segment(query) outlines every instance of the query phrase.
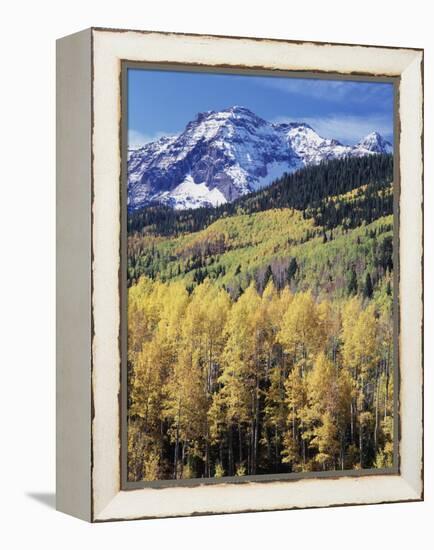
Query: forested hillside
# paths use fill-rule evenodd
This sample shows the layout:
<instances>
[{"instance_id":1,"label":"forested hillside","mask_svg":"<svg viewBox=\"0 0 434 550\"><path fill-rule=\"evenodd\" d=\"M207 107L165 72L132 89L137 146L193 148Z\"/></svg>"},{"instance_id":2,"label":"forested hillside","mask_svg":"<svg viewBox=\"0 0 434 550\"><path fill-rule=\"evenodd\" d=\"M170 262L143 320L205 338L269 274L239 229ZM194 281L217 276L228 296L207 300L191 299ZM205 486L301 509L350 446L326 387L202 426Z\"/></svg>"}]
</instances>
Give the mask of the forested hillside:
<instances>
[{"instance_id":1,"label":"forested hillside","mask_svg":"<svg viewBox=\"0 0 434 550\"><path fill-rule=\"evenodd\" d=\"M152 205L129 216L128 259L128 372L129 384L128 449L128 475L130 480L172 479L392 466L393 453L393 355L392 320L393 288L393 161L390 154L326 162L283 177L269 187L221 207L182 211Z\"/></svg>"},{"instance_id":2,"label":"forested hillside","mask_svg":"<svg viewBox=\"0 0 434 550\"><path fill-rule=\"evenodd\" d=\"M148 231L161 235L176 235L186 232L195 232L224 216L233 215L240 212L253 213L276 208L295 208L302 211L308 208L314 208L322 203L328 197L341 195L366 184L371 192L380 197L375 203L375 207L384 211L383 213L392 213L389 202L381 203L381 189L388 187L393 178L393 155L376 155L369 156L329 161L314 165L284 176L265 189L247 195L235 201L212 208L200 208L192 210L175 210L169 207L156 204L134 212L130 212L128 218L128 233ZM374 207L374 203L367 201L364 209L367 214L370 207ZM341 223L331 217L330 223ZM353 223L362 221L358 218Z\"/></svg>"}]
</instances>

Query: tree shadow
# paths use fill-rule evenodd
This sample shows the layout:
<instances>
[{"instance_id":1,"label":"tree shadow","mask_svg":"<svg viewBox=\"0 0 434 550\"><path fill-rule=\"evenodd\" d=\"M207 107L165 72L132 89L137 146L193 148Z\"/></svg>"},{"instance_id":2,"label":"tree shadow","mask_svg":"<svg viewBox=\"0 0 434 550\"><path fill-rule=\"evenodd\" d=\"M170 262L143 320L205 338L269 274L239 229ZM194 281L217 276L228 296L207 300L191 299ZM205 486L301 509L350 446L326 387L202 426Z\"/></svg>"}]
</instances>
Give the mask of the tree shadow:
<instances>
[{"instance_id":1,"label":"tree shadow","mask_svg":"<svg viewBox=\"0 0 434 550\"><path fill-rule=\"evenodd\" d=\"M27 496L52 509L55 509L56 503L56 496L54 492L50 493L28 492L30 493L26 493Z\"/></svg>"}]
</instances>

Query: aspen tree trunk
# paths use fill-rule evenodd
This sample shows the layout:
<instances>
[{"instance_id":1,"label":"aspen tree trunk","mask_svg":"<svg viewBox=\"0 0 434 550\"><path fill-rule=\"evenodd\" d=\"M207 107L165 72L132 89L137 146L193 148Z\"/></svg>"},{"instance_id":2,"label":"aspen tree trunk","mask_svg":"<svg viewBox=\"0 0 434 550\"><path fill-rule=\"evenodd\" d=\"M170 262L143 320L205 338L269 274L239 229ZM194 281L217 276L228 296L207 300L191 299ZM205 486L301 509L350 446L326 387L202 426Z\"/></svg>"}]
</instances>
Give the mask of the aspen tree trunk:
<instances>
[{"instance_id":1,"label":"aspen tree trunk","mask_svg":"<svg viewBox=\"0 0 434 550\"><path fill-rule=\"evenodd\" d=\"M206 375L205 386L205 390L207 401L210 397L213 384L212 377L212 358L213 354L212 349L212 339L211 339L208 356L208 362ZM205 419L205 434L206 432L205 441L205 477L211 477L210 468L209 445L209 426L208 417L206 414Z\"/></svg>"},{"instance_id":2,"label":"aspen tree trunk","mask_svg":"<svg viewBox=\"0 0 434 550\"><path fill-rule=\"evenodd\" d=\"M363 428L361 420L361 414L363 410L364 401L363 386L363 378L361 378L361 385L362 403L359 412L359 449L360 467L363 468Z\"/></svg>"},{"instance_id":3,"label":"aspen tree trunk","mask_svg":"<svg viewBox=\"0 0 434 550\"><path fill-rule=\"evenodd\" d=\"M206 424L205 431L205 477L210 477L210 467L209 446L209 425L208 418L206 415L205 420L205 426Z\"/></svg>"},{"instance_id":4,"label":"aspen tree trunk","mask_svg":"<svg viewBox=\"0 0 434 550\"><path fill-rule=\"evenodd\" d=\"M252 439L251 434L252 430L250 425L250 432L247 440L248 444L247 451L247 470L248 474L251 474L251 443Z\"/></svg>"},{"instance_id":5,"label":"aspen tree trunk","mask_svg":"<svg viewBox=\"0 0 434 550\"><path fill-rule=\"evenodd\" d=\"M374 447L375 455L377 452L378 440L378 436L379 414L379 393L378 370L378 365L376 369L375 392L375 416L374 439Z\"/></svg>"},{"instance_id":6,"label":"aspen tree trunk","mask_svg":"<svg viewBox=\"0 0 434 550\"><path fill-rule=\"evenodd\" d=\"M162 462L164 455L163 449L164 433L164 429L163 420L160 420L160 462Z\"/></svg>"},{"instance_id":7,"label":"aspen tree trunk","mask_svg":"<svg viewBox=\"0 0 434 550\"><path fill-rule=\"evenodd\" d=\"M388 395L389 391L389 386L390 366L390 346L388 349L388 353L386 367L386 385L385 392L384 413L384 420L386 420L387 416Z\"/></svg>"},{"instance_id":8,"label":"aspen tree trunk","mask_svg":"<svg viewBox=\"0 0 434 550\"><path fill-rule=\"evenodd\" d=\"M275 470L277 473L279 464L280 463L278 450L278 426L276 422L275 427Z\"/></svg>"},{"instance_id":9,"label":"aspen tree trunk","mask_svg":"<svg viewBox=\"0 0 434 550\"><path fill-rule=\"evenodd\" d=\"M180 479L184 478L183 477L183 470L185 462L186 448L186 443L185 440L182 444L181 462L181 466Z\"/></svg>"},{"instance_id":10,"label":"aspen tree trunk","mask_svg":"<svg viewBox=\"0 0 434 550\"><path fill-rule=\"evenodd\" d=\"M238 429L239 447L239 460L240 466L241 466L243 459L242 441L242 437L241 426L238 422Z\"/></svg>"},{"instance_id":11,"label":"aspen tree trunk","mask_svg":"<svg viewBox=\"0 0 434 550\"><path fill-rule=\"evenodd\" d=\"M266 442L267 448L267 460L268 464L271 464L272 460L272 443L270 440L270 436L268 427L265 427L264 430L267 443Z\"/></svg>"},{"instance_id":12,"label":"aspen tree trunk","mask_svg":"<svg viewBox=\"0 0 434 550\"><path fill-rule=\"evenodd\" d=\"M302 450L303 466L305 469L306 461L306 442L304 438L302 438ZM304 426L302 421L301 426L301 431L303 434L304 430Z\"/></svg>"},{"instance_id":13,"label":"aspen tree trunk","mask_svg":"<svg viewBox=\"0 0 434 550\"><path fill-rule=\"evenodd\" d=\"M251 398L251 419L250 423L249 446L249 472L250 474L254 473L254 450L255 428L255 395L252 391Z\"/></svg>"},{"instance_id":14,"label":"aspen tree trunk","mask_svg":"<svg viewBox=\"0 0 434 550\"><path fill-rule=\"evenodd\" d=\"M295 402L294 391L294 387L293 384L291 389L292 399L292 434L293 444L295 445L296 434L295 425Z\"/></svg>"},{"instance_id":15,"label":"aspen tree trunk","mask_svg":"<svg viewBox=\"0 0 434 550\"><path fill-rule=\"evenodd\" d=\"M340 452L341 470L344 470L344 457L345 453L344 448L344 436L342 436L341 439L341 450Z\"/></svg>"},{"instance_id":16,"label":"aspen tree trunk","mask_svg":"<svg viewBox=\"0 0 434 550\"><path fill-rule=\"evenodd\" d=\"M174 479L177 479L178 471L178 465L179 445L179 432L180 412L180 403L179 401L178 406L177 424L176 433L175 454L174 459Z\"/></svg>"},{"instance_id":17,"label":"aspen tree trunk","mask_svg":"<svg viewBox=\"0 0 434 550\"><path fill-rule=\"evenodd\" d=\"M256 474L257 464L258 444L259 422L259 378L257 375L256 382L255 408L255 418L254 441L254 448L253 455L254 453L253 469L253 473Z\"/></svg>"},{"instance_id":18,"label":"aspen tree trunk","mask_svg":"<svg viewBox=\"0 0 434 550\"><path fill-rule=\"evenodd\" d=\"M209 452L208 435L206 440L205 447L205 477L210 477L209 466Z\"/></svg>"},{"instance_id":19,"label":"aspen tree trunk","mask_svg":"<svg viewBox=\"0 0 434 550\"><path fill-rule=\"evenodd\" d=\"M234 474L234 469L233 448L233 429L232 424L229 429L229 447L228 451L229 457L229 475L233 476Z\"/></svg>"},{"instance_id":20,"label":"aspen tree trunk","mask_svg":"<svg viewBox=\"0 0 434 550\"><path fill-rule=\"evenodd\" d=\"M177 479L178 466L178 462L179 442L179 425L177 425L176 436L175 450L174 463L174 471L173 478L176 479Z\"/></svg>"}]
</instances>

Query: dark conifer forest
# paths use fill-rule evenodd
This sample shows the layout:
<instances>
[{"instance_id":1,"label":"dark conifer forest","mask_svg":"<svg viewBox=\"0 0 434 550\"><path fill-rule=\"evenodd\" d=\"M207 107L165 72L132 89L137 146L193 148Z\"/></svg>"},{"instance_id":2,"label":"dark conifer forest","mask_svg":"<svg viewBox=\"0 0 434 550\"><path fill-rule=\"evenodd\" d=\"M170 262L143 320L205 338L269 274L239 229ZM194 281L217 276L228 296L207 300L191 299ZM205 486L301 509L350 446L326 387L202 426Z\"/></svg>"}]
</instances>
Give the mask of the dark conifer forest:
<instances>
[{"instance_id":1,"label":"dark conifer forest","mask_svg":"<svg viewBox=\"0 0 434 550\"><path fill-rule=\"evenodd\" d=\"M291 174L286 174L265 189L251 193L233 202L214 207L177 211L167 206L150 205L141 210L128 214L128 232L133 233L150 227L155 234L167 236L199 231L223 216L230 216L240 213L251 214L275 208L292 208L303 211L308 215L313 215L318 224L326 224L328 228L336 227L346 218L350 219L351 227L356 227L363 221L369 222L381 216L392 213L392 196L386 192L393 178L393 155L375 155L356 158L348 158L323 162L316 166L307 167ZM330 197L336 197L362 187L367 186L361 190L356 212L344 198L335 200L328 205L326 199Z\"/></svg>"}]
</instances>

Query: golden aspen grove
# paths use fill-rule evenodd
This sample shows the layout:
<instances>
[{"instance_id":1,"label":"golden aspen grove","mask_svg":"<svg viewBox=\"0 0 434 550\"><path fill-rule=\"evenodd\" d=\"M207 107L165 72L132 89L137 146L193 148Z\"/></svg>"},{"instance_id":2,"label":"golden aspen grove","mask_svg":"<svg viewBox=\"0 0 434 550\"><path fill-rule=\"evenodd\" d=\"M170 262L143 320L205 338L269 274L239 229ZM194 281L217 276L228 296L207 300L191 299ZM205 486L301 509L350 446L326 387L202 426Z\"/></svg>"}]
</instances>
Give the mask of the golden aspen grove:
<instances>
[{"instance_id":1,"label":"golden aspen grove","mask_svg":"<svg viewBox=\"0 0 434 550\"><path fill-rule=\"evenodd\" d=\"M393 249L393 160L390 154L331 161L280 178L267 188L222 206L177 212L163 206L149 206L129 216L128 225L128 481L184 479L392 467L394 454Z\"/></svg>"}]
</instances>

